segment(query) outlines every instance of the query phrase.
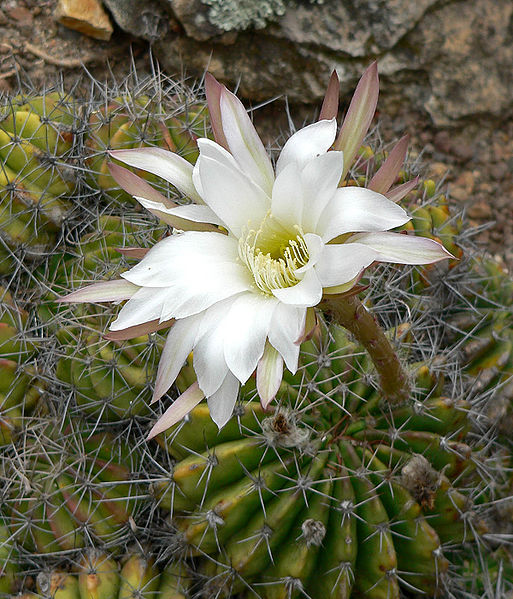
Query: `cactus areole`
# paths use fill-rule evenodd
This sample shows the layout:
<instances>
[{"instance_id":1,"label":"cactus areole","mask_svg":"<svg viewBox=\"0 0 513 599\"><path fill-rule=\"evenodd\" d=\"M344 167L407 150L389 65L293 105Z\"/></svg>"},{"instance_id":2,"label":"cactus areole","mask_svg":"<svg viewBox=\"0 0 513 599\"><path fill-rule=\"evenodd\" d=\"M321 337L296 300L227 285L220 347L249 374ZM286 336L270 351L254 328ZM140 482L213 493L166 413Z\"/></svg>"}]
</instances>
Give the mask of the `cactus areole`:
<instances>
[{"instance_id":1,"label":"cactus areole","mask_svg":"<svg viewBox=\"0 0 513 599\"><path fill-rule=\"evenodd\" d=\"M155 148L130 149L111 152L112 158L150 172L170 182L193 203L175 205L140 178L118 165L111 165L112 176L148 210L178 231L154 245L132 269L122 273L121 279L98 283L73 292L60 301L72 302L128 301L110 327L115 336L148 333L165 321L173 323L164 348L156 380L154 401L160 399L174 382L188 354L194 349L194 368L197 380L174 402L151 431L151 437L173 425L206 396L212 419L222 428L231 416L240 388L256 370L257 389L264 408L275 396L282 380L284 365L293 373L298 367L299 344L315 327L314 307L325 308L357 337L368 350L381 377L384 394L392 400L407 395L407 381L392 348L375 321L355 296L356 286L365 269L376 262L426 265L452 256L435 240L389 231L410 221L408 213L396 203L412 188L407 184L391 190L393 200L386 196L398 175L404 156L401 145L382 166L366 188L345 184L344 178L356 156L374 114L378 91L377 65L369 66L358 86L341 129L337 137L338 84L333 75L318 121L299 130L287 140L274 167L242 103L210 75L206 77L207 98L215 140L198 138L199 158L194 166L173 152Z\"/></svg>"}]
</instances>

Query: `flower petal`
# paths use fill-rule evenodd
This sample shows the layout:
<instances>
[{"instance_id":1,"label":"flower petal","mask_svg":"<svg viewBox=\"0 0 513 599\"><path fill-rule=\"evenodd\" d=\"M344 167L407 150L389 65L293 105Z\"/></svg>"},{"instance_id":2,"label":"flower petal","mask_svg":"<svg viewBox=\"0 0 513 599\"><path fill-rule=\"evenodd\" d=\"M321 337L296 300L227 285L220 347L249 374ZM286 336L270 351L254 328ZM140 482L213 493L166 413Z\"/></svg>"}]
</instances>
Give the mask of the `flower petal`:
<instances>
[{"instance_id":1,"label":"flower petal","mask_svg":"<svg viewBox=\"0 0 513 599\"><path fill-rule=\"evenodd\" d=\"M390 190L386 193L386 197L391 201L395 203L399 202L402 199L413 189L416 187L419 181L419 177L418 176L413 179Z\"/></svg>"},{"instance_id":2,"label":"flower petal","mask_svg":"<svg viewBox=\"0 0 513 599\"><path fill-rule=\"evenodd\" d=\"M213 225L225 225L208 206L192 204L179 206L172 208L168 208L161 203L157 203L146 199L135 196L142 206L158 217L167 224L173 227L184 230L217 231ZM210 225L203 223L211 223Z\"/></svg>"},{"instance_id":3,"label":"flower petal","mask_svg":"<svg viewBox=\"0 0 513 599\"><path fill-rule=\"evenodd\" d=\"M235 237L240 238L243 229L253 222L255 226L260 224L270 205L269 198L244 174L238 169L231 167L226 164L210 158L204 154L200 154L195 167L201 184L203 199L233 233Z\"/></svg>"},{"instance_id":4,"label":"flower petal","mask_svg":"<svg viewBox=\"0 0 513 599\"><path fill-rule=\"evenodd\" d=\"M342 178L344 178L352 164L357 153L368 130L376 109L379 92L379 84L377 63L373 62L366 70L362 76L356 88L348 110L336 141L334 145L334 150L340 150L344 152L344 166Z\"/></svg>"},{"instance_id":5,"label":"flower petal","mask_svg":"<svg viewBox=\"0 0 513 599\"><path fill-rule=\"evenodd\" d=\"M176 322L169 332L163 349L159 364L152 401L153 403L161 398L168 390L175 381L182 368L187 357L192 350L195 342L201 316L193 316Z\"/></svg>"},{"instance_id":6,"label":"flower petal","mask_svg":"<svg viewBox=\"0 0 513 599\"><path fill-rule=\"evenodd\" d=\"M304 229L312 232L316 231L317 224L320 216L327 205L337 190L343 167L343 152L330 151L313 159L306 164L301 173L301 186L303 190L304 204L302 215L302 221L297 221L302 223Z\"/></svg>"},{"instance_id":7,"label":"flower petal","mask_svg":"<svg viewBox=\"0 0 513 599\"><path fill-rule=\"evenodd\" d=\"M111 331L103 335L106 339L114 341L127 340L146 335L169 327L173 325L175 321L173 319L163 322L159 322L159 318L145 323L126 328L119 331Z\"/></svg>"},{"instance_id":8,"label":"flower petal","mask_svg":"<svg viewBox=\"0 0 513 599\"><path fill-rule=\"evenodd\" d=\"M234 407L237 400L240 385L235 376L228 372L225 379L217 392L207 398L210 414L212 419L220 429L225 425L232 416Z\"/></svg>"},{"instance_id":9,"label":"flower petal","mask_svg":"<svg viewBox=\"0 0 513 599\"><path fill-rule=\"evenodd\" d=\"M160 318L162 307L165 301L165 297L168 292L167 288L141 287L129 300L123 307L116 318L110 325L109 329L112 331L117 331L148 322Z\"/></svg>"},{"instance_id":10,"label":"flower petal","mask_svg":"<svg viewBox=\"0 0 513 599\"><path fill-rule=\"evenodd\" d=\"M140 288L139 286L123 279L114 279L116 280L104 281L92 284L72 292L66 296L58 298L56 301L62 303L106 302L112 302L125 300L132 298Z\"/></svg>"},{"instance_id":11,"label":"flower petal","mask_svg":"<svg viewBox=\"0 0 513 599\"><path fill-rule=\"evenodd\" d=\"M371 248L361 244L332 244L324 246L324 250L315 268L315 270L323 287L329 287L343 284L352 280L365 268L378 259L378 253Z\"/></svg>"},{"instance_id":12,"label":"flower petal","mask_svg":"<svg viewBox=\"0 0 513 599\"><path fill-rule=\"evenodd\" d=\"M292 162L287 165L280 173L277 177L272 190L272 197L271 212L273 217L286 227L296 225L302 222L302 214L304 202L303 187L301 183L300 172L297 164Z\"/></svg>"},{"instance_id":13,"label":"flower petal","mask_svg":"<svg viewBox=\"0 0 513 599\"><path fill-rule=\"evenodd\" d=\"M310 268L305 274L302 280L297 284L291 287L276 289L272 290L274 296L284 303L299 306L314 306L318 304L322 296L322 287L316 274L315 268Z\"/></svg>"},{"instance_id":14,"label":"flower petal","mask_svg":"<svg viewBox=\"0 0 513 599\"><path fill-rule=\"evenodd\" d=\"M217 143L227 149L228 149L228 143L223 132L220 105L221 91L223 87L216 79L214 76L207 72L205 75L205 89L211 124L214 137Z\"/></svg>"},{"instance_id":15,"label":"flower petal","mask_svg":"<svg viewBox=\"0 0 513 599\"><path fill-rule=\"evenodd\" d=\"M223 347L224 339L223 319L234 299L221 302L213 306L206 311L201 322L193 355L193 364L200 386L208 397L217 391L223 382L229 370L224 357Z\"/></svg>"},{"instance_id":16,"label":"flower petal","mask_svg":"<svg viewBox=\"0 0 513 599\"><path fill-rule=\"evenodd\" d=\"M262 357L258 362L256 382L258 392L263 408L266 409L269 404L276 396L280 387L283 375L283 359L273 346L267 343Z\"/></svg>"},{"instance_id":17,"label":"flower petal","mask_svg":"<svg viewBox=\"0 0 513 599\"><path fill-rule=\"evenodd\" d=\"M305 318L307 309L303 307L298 307L281 303L279 303L275 310L269 331L268 337L271 344L281 355L284 359L288 369L294 374L298 368L299 346L296 341L300 336L304 328Z\"/></svg>"},{"instance_id":18,"label":"flower petal","mask_svg":"<svg viewBox=\"0 0 513 599\"><path fill-rule=\"evenodd\" d=\"M154 246L142 260L130 270L121 275L129 281L140 281L140 286L154 287L164 292L158 296L161 303L161 313L157 315L163 321L173 318L185 318L206 309L224 299L250 289L254 282L248 270L238 259L238 246L235 238L217 233L188 232L166 238Z\"/></svg>"},{"instance_id":19,"label":"flower petal","mask_svg":"<svg viewBox=\"0 0 513 599\"><path fill-rule=\"evenodd\" d=\"M136 247L116 247L116 251L122 255L127 257L137 259L139 260L145 257L145 256L149 251L150 248Z\"/></svg>"},{"instance_id":20,"label":"flower petal","mask_svg":"<svg viewBox=\"0 0 513 599\"><path fill-rule=\"evenodd\" d=\"M148 440L153 438L166 430L181 420L185 416L205 397L203 393L199 388L197 383L193 383L188 389L177 398L156 423L151 430L147 438Z\"/></svg>"},{"instance_id":21,"label":"flower petal","mask_svg":"<svg viewBox=\"0 0 513 599\"><path fill-rule=\"evenodd\" d=\"M351 232L384 231L402 225L410 220L408 214L399 206L382 195L365 188L355 187L345 187L338 189L321 216L317 230L326 242L342 234Z\"/></svg>"},{"instance_id":22,"label":"flower petal","mask_svg":"<svg viewBox=\"0 0 513 599\"><path fill-rule=\"evenodd\" d=\"M428 238L398 233L386 232L379 233L367 233L355 235L347 240L347 246L352 245L354 241L358 245L364 245L376 252L378 261L415 265L416 264L427 264L454 257L451 253L446 250L443 245L436 241Z\"/></svg>"},{"instance_id":23,"label":"flower petal","mask_svg":"<svg viewBox=\"0 0 513 599\"><path fill-rule=\"evenodd\" d=\"M238 248L237 241L231 237L211 232L187 232L167 237L155 244L140 262L122 275L124 279L140 286L166 287L176 282L177 275L185 270L198 272L199 277L201 272L211 268L213 264L236 263L238 258Z\"/></svg>"},{"instance_id":24,"label":"flower petal","mask_svg":"<svg viewBox=\"0 0 513 599\"><path fill-rule=\"evenodd\" d=\"M335 118L328 120L320 120L301 129L292 135L285 144L281 152L276 165L276 170L277 176L291 162L296 163L301 170L307 163L318 155L326 153L333 143L336 134L337 124Z\"/></svg>"},{"instance_id":25,"label":"flower petal","mask_svg":"<svg viewBox=\"0 0 513 599\"><path fill-rule=\"evenodd\" d=\"M308 250L309 259L307 263L303 266L295 270L294 273L296 275L304 273L315 265L321 256L325 245L321 238L317 235L312 233L308 233L303 236Z\"/></svg>"},{"instance_id":26,"label":"flower petal","mask_svg":"<svg viewBox=\"0 0 513 599\"><path fill-rule=\"evenodd\" d=\"M167 208L178 206L175 202L167 198L143 179L131 171L113 162L108 162L107 166L111 175L121 188L134 197L139 196L151 201L164 204Z\"/></svg>"},{"instance_id":27,"label":"flower petal","mask_svg":"<svg viewBox=\"0 0 513 599\"><path fill-rule=\"evenodd\" d=\"M390 188L398 176L406 158L409 140L409 135L404 135L390 152L384 162L368 184L368 188L374 191L385 194Z\"/></svg>"},{"instance_id":28,"label":"flower petal","mask_svg":"<svg viewBox=\"0 0 513 599\"><path fill-rule=\"evenodd\" d=\"M331 75L325 96L323 102L319 116L319 120L336 118L338 113L338 109L340 90L340 82L336 71L334 70Z\"/></svg>"},{"instance_id":29,"label":"flower petal","mask_svg":"<svg viewBox=\"0 0 513 599\"><path fill-rule=\"evenodd\" d=\"M197 203L203 203L194 186L192 180L192 175L193 167L190 163L180 156L174 153L161 148L149 147L144 148L109 151L111 157L133 167L145 170L160 177L174 185L179 191Z\"/></svg>"},{"instance_id":30,"label":"flower petal","mask_svg":"<svg viewBox=\"0 0 513 599\"><path fill-rule=\"evenodd\" d=\"M262 356L274 311L279 302L275 298L271 298L255 293L244 293L235 299L222 324L224 343L224 357L229 368L243 385L257 367L258 362Z\"/></svg>"},{"instance_id":31,"label":"flower petal","mask_svg":"<svg viewBox=\"0 0 513 599\"><path fill-rule=\"evenodd\" d=\"M220 107L223 131L230 151L242 171L252 179L269 196L272 190L274 178L273 168L269 157L242 102L232 93L222 86L220 98Z\"/></svg>"}]
</instances>

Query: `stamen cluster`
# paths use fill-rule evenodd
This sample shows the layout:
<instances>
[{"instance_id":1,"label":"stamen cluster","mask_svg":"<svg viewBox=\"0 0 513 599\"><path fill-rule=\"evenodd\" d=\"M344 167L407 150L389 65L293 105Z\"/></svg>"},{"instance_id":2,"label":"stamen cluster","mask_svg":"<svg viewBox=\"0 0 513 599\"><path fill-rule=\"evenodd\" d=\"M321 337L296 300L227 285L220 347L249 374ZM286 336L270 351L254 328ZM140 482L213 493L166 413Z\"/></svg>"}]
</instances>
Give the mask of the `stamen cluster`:
<instances>
[{"instance_id":1,"label":"stamen cluster","mask_svg":"<svg viewBox=\"0 0 513 599\"><path fill-rule=\"evenodd\" d=\"M239 239L239 256L242 261L249 269L253 277L255 285L260 291L266 295L272 296L272 290L290 287L296 285L300 280L294 272L308 263L309 257L307 245L302 235L298 234L295 238L284 240L276 252L266 251L257 245L260 236L258 231L251 230Z\"/></svg>"}]
</instances>

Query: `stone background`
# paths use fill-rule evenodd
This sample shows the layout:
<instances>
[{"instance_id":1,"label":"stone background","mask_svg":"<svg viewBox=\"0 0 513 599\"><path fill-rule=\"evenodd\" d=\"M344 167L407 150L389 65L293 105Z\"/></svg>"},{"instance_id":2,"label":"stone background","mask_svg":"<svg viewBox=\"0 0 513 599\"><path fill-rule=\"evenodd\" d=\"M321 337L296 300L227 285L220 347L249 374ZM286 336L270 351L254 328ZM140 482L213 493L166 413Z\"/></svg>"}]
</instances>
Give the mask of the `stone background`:
<instances>
[{"instance_id":1,"label":"stone background","mask_svg":"<svg viewBox=\"0 0 513 599\"><path fill-rule=\"evenodd\" d=\"M9 0L2 0L0 14L0 90L7 92L16 89L17 77L29 77L36 88L61 73L69 87L80 78L83 63L101 81L113 73L118 79L128 72L131 59L141 74L151 71L150 50L166 74L200 76L207 67L216 77L233 87L239 85L239 93L252 105L279 97L275 102L254 112L257 126L271 139L288 126L282 101L287 96L293 118L298 124L314 117L331 71L335 68L341 80L341 91L348 97L364 68L375 58L379 61L381 93L378 109L384 137L389 141L408 131L412 137L412 155L423 153L429 166L427 173L448 180L452 198L467 207L472 223L485 227L479 236L489 249L513 268L513 2L509 0L102 0Z\"/></svg>"}]
</instances>

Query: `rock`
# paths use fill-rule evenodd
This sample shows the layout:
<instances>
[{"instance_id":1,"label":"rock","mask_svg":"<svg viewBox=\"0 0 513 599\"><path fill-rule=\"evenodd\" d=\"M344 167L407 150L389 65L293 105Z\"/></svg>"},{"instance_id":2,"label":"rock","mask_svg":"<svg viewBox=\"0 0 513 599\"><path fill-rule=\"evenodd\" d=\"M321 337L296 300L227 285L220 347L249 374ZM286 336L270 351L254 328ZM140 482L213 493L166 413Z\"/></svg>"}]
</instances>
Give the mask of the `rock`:
<instances>
[{"instance_id":1,"label":"rock","mask_svg":"<svg viewBox=\"0 0 513 599\"><path fill-rule=\"evenodd\" d=\"M103 8L99 0L59 0L54 16L57 21L66 27L80 32L90 37L101 40L109 40L112 34L113 30L109 17Z\"/></svg>"},{"instance_id":2,"label":"rock","mask_svg":"<svg viewBox=\"0 0 513 599\"><path fill-rule=\"evenodd\" d=\"M321 45L324 50L338 52L355 57L367 57L391 48L409 31L413 29L428 8L436 3L436 0L418 0L414 2L402 0L361 0L357 2L342 2L338 0L324 0L323 4L303 3L285 13L271 29L274 35L300 45L308 44Z\"/></svg>"},{"instance_id":3,"label":"rock","mask_svg":"<svg viewBox=\"0 0 513 599\"><path fill-rule=\"evenodd\" d=\"M158 0L121 0L103 0L104 5L107 7L118 26L123 30L137 37L140 37L152 42L163 38L169 30L169 16L164 8Z\"/></svg>"},{"instance_id":4,"label":"rock","mask_svg":"<svg viewBox=\"0 0 513 599\"><path fill-rule=\"evenodd\" d=\"M477 220L490 220L492 216L492 211L491 207L489 203L485 201L481 201L476 203L469 207L468 211L467 211L469 218Z\"/></svg>"},{"instance_id":5,"label":"rock","mask_svg":"<svg viewBox=\"0 0 513 599\"><path fill-rule=\"evenodd\" d=\"M513 90L513 79L511 72L513 61L513 42L510 26L513 15L513 3L509 0L464 0L449 3L426 15L409 37L408 44L416 50L418 66L427 70L429 81L429 97L424 104L437 126L448 124L457 119L475 114L485 113L500 116L506 107L511 105Z\"/></svg>"},{"instance_id":6,"label":"rock","mask_svg":"<svg viewBox=\"0 0 513 599\"><path fill-rule=\"evenodd\" d=\"M428 168L426 173L426 177L436 180L440 180L445 177L450 168L448 164L440 162L433 162L428 164Z\"/></svg>"},{"instance_id":7,"label":"rock","mask_svg":"<svg viewBox=\"0 0 513 599\"><path fill-rule=\"evenodd\" d=\"M22 6L18 5L9 8L6 10L7 16L16 21L19 25L24 26L31 26L33 22L33 16L30 10Z\"/></svg>"},{"instance_id":8,"label":"rock","mask_svg":"<svg viewBox=\"0 0 513 599\"><path fill-rule=\"evenodd\" d=\"M204 41L220 35L225 32L209 22L208 15L209 7L199 0L170 0L170 4L177 19L181 24L185 30L186 34L197 41Z\"/></svg>"},{"instance_id":9,"label":"rock","mask_svg":"<svg viewBox=\"0 0 513 599\"><path fill-rule=\"evenodd\" d=\"M210 9L222 0L162 0L162 4L171 9L184 31L171 31L154 45L155 54L169 73L180 73L184 64L191 74L201 75L207 67L214 75L232 86L240 82L240 94L255 100L263 100L286 93L290 101L298 103L317 103L322 99L330 73L335 67L341 81L341 92L349 94L364 68L378 55L382 94L379 107L386 112L399 102L411 104L413 109L427 111L436 125L453 125L460 119L478 114L502 115L513 106L513 78L510 73L513 62L513 37L508 27L513 15L512 0L448 0L442 3L435 0L345 0L326 0L314 3L296 0L282 3L287 7L285 14L279 15L277 0L226 0L225 5L249 11L245 22L252 19L255 26L246 29L241 25L236 39L221 36L223 31L234 29L232 21L225 23L213 19ZM269 24L260 31L254 15L265 6L270 8ZM467 148L462 148L462 161L472 157ZM125 7L133 2L105 0L106 4L119 3Z\"/></svg>"}]
</instances>

